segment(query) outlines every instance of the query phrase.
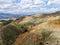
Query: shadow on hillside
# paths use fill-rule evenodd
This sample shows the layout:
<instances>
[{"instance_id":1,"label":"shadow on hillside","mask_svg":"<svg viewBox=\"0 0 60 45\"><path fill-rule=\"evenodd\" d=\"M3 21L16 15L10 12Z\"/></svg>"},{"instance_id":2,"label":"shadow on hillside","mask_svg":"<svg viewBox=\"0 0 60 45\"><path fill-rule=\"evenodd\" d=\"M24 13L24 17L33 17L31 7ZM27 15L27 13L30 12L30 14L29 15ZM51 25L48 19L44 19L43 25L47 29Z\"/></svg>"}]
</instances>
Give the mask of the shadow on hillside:
<instances>
[{"instance_id":1,"label":"shadow on hillside","mask_svg":"<svg viewBox=\"0 0 60 45\"><path fill-rule=\"evenodd\" d=\"M18 27L12 25L8 25L8 26L3 29L2 28L1 35L3 42L4 45L12 45L15 41L18 36L28 31L26 30L22 32L22 30L18 29Z\"/></svg>"}]
</instances>

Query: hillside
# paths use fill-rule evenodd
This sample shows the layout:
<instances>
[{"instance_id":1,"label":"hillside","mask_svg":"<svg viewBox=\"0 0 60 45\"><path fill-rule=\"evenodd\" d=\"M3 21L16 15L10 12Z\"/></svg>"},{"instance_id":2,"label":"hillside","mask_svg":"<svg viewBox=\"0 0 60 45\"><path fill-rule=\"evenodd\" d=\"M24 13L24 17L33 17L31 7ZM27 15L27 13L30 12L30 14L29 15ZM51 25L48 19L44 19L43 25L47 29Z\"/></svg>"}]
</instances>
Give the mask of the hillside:
<instances>
[{"instance_id":1,"label":"hillside","mask_svg":"<svg viewBox=\"0 0 60 45\"><path fill-rule=\"evenodd\" d=\"M44 35L45 37L48 38L50 32L54 32L54 29L55 31L58 31L57 34L55 34L59 36L60 35L59 30L60 29L59 23L56 23L56 25L54 24L55 20L57 20L56 18L58 17L52 18L50 21L47 22L44 22L45 23L39 24L39 25L35 26L32 28L32 31L29 32L29 33L26 34L27 36L24 36L25 34L23 34L23 36L20 37L20 36L16 39L15 43L13 45L27 45L30 44L30 45L42 45L40 44L40 40L42 41L43 39L41 40L41 38L44 38L44 37L41 37L41 35L43 36ZM41 32L44 32L44 34L42 35ZM55 39L52 39L53 41L56 41ZM45 36L45 33L47 33L46 36ZM44 40L47 41L47 40L44 39ZM42 42L42 43L45 43L45 42ZM27 34L29 34L28 36ZM53 36L52 38L54 38ZM59 35L58 35L59 32ZM48 41L50 41L48 40ZM49 43L51 43L49 42ZM51 17L50 17L51 18ZM59 19L58 20L59 20ZM52 23L53 23L53 24ZM54 25L53 25L54 24ZM58 25L57 24L58 24ZM57 25L57 26L56 25ZM48 33L47 32L48 32ZM55 33L56 33L56 32ZM51 37L50 38L51 38ZM59 37L60 38L60 37ZM57 38L58 39L58 38ZM57 40L58 41L58 40ZM44 45L45 45L45 44Z\"/></svg>"},{"instance_id":2,"label":"hillside","mask_svg":"<svg viewBox=\"0 0 60 45\"><path fill-rule=\"evenodd\" d=\"M3 24L6 24L4 25L3 26L2 28L1 26L0 33L0 45L48 45L46 44L51 45L60 45L60 35L59 37L60 33L59 34L60 30L60 14L56 13L52 14L43 14L45 15L38 14L31 16L26 16L19 18L15 20L11 20L13 21L10 20L9 21ZM10 21L11 21L12 22L8 22Z\"/></svg>"}]
</instances>

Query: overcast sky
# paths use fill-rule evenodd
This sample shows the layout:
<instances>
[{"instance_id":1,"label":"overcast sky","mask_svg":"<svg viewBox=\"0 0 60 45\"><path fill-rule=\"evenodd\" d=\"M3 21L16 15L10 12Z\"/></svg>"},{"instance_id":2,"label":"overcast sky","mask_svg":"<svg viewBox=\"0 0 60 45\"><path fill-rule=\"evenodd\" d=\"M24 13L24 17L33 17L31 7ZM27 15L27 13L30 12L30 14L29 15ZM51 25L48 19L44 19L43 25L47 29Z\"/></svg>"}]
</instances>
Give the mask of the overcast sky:
<instances>
[{"instance_id":1,"label":"overcast sky","mask_svg":"<svg viewBox=\"0 0 60 45\"><path fill-rule=\"evenodd\" d=\"M48 12L46 13L51 12L60 11L60 0L0 0L0 12L9 13L16 13L20 14L18 13L31 12L38 12L43 13Z\"/></svg>"}]
</instances>

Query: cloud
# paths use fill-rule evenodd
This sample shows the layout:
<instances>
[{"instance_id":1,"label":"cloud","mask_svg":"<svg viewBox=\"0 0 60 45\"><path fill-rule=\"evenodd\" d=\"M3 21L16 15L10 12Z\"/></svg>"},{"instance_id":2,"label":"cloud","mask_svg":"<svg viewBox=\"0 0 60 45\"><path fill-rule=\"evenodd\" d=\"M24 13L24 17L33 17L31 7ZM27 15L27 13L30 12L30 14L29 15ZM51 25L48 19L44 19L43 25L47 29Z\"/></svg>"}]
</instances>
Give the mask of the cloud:
<instances>
[{"instance_id":1,"label":"cloud","mask_svg":"<svg viewBox=\"0 0 60 45\"><path fill-rule=\"evenodd\" d=\"M48 5L60 5L60 0L49 0L48 3Z\"/></svg>"},{"instance_id":2,"label":"cloud","mask_svg":"<svg viewBox=\"0 0 60 45\"><path fill-rule=\"evenodd\" d=\"M59 5L60 5L60 0L0 0L0 12L5 12L5 13L22 13L22 12L42 12L43 14L44 12L54 12L54 11L57 11L60 10L60 6ZM58 6L58 7L55 7L55 6ZM50 6L50 8L48 8ZM52 6L52 7L51 7Z\"/></svg>"},{"instance_id":3,"label":"cloud","mask_svg":"<svg viewBox=\"0 0 60 45\"><path fill-rule=\"evenodd\" d=\"M41 5L45 3L44 1L40 0L35 0L34 4L39 5Z\"/></svg>"},{"instance_id":4,"label":"cloud","mask_svg":"<svg viewBox=\"0 0 60 45\"><path fill-rule=\"evenodd\" d=\"M0 8L9 8L7 7L11 6L11 2L13 1L9 0L0 0Z\"/></svg>"}]
</instances>

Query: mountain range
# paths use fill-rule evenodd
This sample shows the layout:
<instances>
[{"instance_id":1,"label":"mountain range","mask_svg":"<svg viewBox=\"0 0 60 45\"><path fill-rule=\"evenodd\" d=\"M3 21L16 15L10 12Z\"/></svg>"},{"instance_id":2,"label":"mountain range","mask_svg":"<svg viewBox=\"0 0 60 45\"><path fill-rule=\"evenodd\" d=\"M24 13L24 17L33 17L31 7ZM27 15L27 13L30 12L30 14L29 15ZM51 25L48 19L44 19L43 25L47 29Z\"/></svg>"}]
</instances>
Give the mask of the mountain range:
<instances>
[{"instance_id":1,"label":"mountain range","mask_svg":"<svg viewBox=\"0 0 60 45\"><path fill-rule=\"evenodd\" d=\"M25 13L27 12L23 13L16 14L8 13L0 13L0 19L4 19L11 18L17 18L25 16L38 14L43 14L40 12L36 13L38 12L33 12ZM57 11L56 13L60 12L60 11ZM47 13L42 13L45 14L49 14Z\"/></svg>"}]
</instances>

